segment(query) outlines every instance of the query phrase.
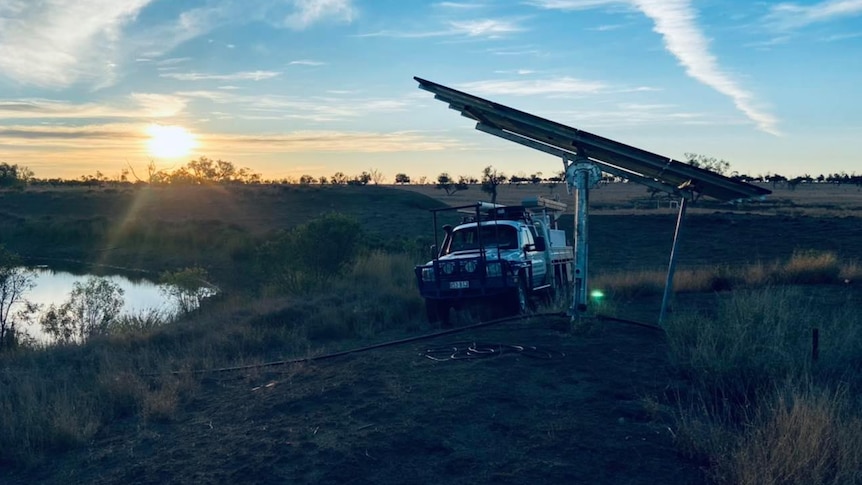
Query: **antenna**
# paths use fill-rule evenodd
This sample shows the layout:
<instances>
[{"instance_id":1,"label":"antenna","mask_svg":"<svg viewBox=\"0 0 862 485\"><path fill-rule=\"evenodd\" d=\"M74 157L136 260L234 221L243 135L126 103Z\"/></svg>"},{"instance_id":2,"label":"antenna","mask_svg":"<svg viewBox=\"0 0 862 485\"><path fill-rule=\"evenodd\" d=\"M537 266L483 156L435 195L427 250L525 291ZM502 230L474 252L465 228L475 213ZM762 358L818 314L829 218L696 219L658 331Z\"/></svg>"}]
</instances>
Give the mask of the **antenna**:
<instances>
[{"instance_id":1,"label":"antenna","mask_svg":"<svg viewBox=\"0 0 862 485\"><path fill-rule=\"evenodd\" d=\"M659 325L663 321L671 295L679 239L688 201L702 195L722 201L758 198L771 193L768 189L731 179L710 171L546 119L414 76L420 88L433 93L436 99L448 103L450 108L475 121L477 130L556 156L563 160L568 190L574 192L575 206L575 260L573 272L575 283L571 313L573 320L587 311L588 227L588 212L589 190L597 184L603 171L658 190L680 198L679 210L659 319Z\"/></svg>"}]
</instances>

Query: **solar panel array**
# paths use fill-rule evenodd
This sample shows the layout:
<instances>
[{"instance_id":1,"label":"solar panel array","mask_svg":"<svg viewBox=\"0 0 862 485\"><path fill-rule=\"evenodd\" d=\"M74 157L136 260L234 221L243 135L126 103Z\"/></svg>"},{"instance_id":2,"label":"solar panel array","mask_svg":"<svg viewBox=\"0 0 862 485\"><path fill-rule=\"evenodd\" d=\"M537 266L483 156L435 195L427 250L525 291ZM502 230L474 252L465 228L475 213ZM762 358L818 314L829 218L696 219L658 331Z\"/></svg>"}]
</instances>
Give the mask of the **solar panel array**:
<instances>
[{"instance_id":1,"label":"solar panel array","mask_svg":"<svg viewBox=\"0 0 862 485\"><path fill-rule=\"evenodd\" d=\"M699 194L723 201L761 197L772 192L767 189L751 184L734 180L711 171L707 170L546 119L414 76L420 88L434 93L436 99L448 103L450 108L477 122L477 129L535 149L572 160L585 157L600 167L603 171L677 195L691 197Z\"/></svg>"}]
</instances>

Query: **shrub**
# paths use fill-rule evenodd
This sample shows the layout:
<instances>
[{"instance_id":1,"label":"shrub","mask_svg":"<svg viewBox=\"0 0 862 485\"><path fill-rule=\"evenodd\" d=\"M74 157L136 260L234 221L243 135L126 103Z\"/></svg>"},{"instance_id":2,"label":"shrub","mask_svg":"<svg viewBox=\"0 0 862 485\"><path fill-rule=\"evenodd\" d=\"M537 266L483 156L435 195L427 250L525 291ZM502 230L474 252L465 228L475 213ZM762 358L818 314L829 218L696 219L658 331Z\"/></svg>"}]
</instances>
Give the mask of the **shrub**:
<instances>
[{"instance_id":1,"label":"shrub","mask_svg":"<svg viewBox=\"0 0 862 485\"><path fill-rule=\"evenodd\" d=\"M362 233L360 223L349 217L335 213L330 213L288 231L283 232L261 246L258 263L261 273L267 276L267 279L283 289L299 289L305 285L313 287L320 282L342 273L357 257L361 248Z\"/></svg>"}]
</instances>

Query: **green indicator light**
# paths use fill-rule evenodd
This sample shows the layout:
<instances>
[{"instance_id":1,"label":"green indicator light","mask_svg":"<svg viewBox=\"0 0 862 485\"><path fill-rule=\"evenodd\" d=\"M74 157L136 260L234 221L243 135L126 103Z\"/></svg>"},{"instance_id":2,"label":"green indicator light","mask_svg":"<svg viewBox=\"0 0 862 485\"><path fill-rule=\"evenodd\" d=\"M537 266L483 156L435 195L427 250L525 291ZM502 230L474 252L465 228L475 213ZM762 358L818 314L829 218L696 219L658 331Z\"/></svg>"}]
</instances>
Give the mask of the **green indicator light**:
<instances>
[{"instance_id":1,"label":"green indicator light","mask_svg":"<svg viewBox=\"0 0 862 485\"><path fill-rule=\"evenodd\" d=\"M601 290L593 290L590 294L591 298L595 300L599 300L603 299L605 295L604 294Z\"/></svg>"}]
</instances>

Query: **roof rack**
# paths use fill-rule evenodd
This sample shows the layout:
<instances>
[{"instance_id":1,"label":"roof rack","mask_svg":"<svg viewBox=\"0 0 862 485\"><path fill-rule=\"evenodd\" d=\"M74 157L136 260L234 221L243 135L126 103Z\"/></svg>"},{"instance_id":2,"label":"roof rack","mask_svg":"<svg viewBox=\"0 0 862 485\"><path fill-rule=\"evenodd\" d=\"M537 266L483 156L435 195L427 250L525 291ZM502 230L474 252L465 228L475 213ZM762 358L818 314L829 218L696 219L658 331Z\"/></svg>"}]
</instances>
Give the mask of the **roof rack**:
<instances>
[{"instance_id":1,"label":"roof rack","mask_svg":"<svg viewBox=\"0 0 862 485\"><path fill-rule=\"evenodd\" d=\"M547 210L560 211L565 211L567 205L563 202L547 198L543 196L536 196L523 199L522 204L524 207L529 208L540 207Z\"/></svg>"}]
</instances>

